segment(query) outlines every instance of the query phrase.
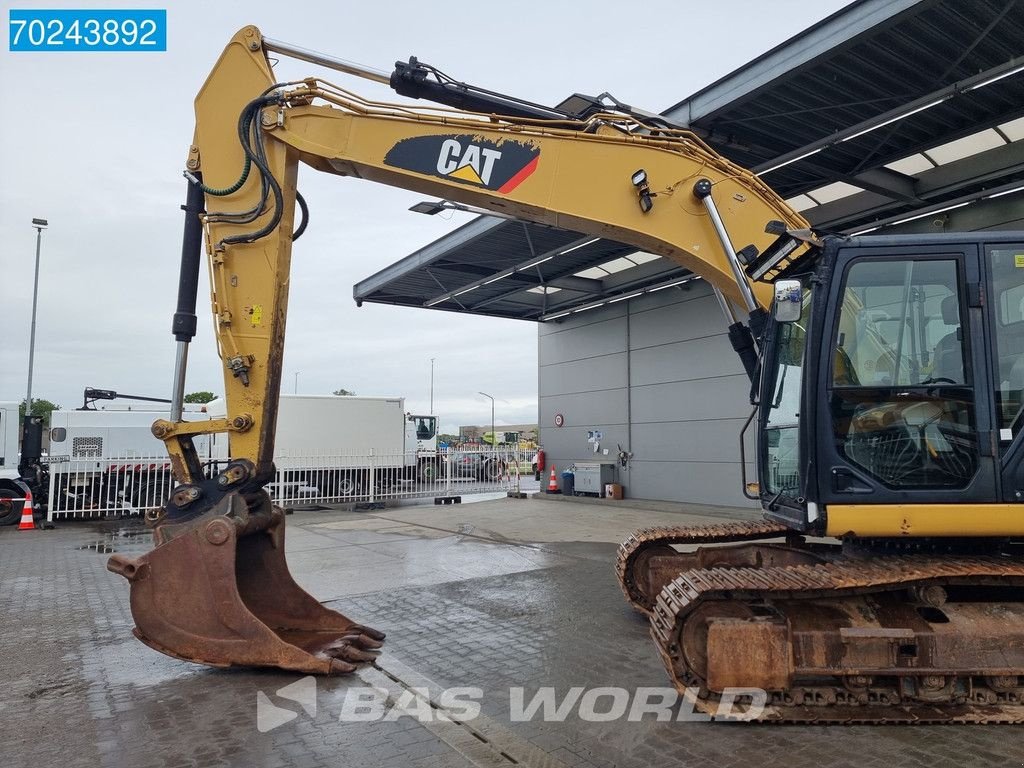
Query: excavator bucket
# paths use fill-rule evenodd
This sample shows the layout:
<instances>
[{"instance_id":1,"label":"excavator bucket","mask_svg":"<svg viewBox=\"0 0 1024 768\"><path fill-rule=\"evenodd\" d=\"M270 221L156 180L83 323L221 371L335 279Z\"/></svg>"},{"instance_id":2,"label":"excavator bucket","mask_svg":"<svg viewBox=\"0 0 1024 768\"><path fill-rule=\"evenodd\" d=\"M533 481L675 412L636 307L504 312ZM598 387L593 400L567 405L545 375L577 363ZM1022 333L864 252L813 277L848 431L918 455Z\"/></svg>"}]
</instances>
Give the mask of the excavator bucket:
<instances>
[{"instance_id":1,"label":"excavator bucket","mask_svg":"<svg viewBox=\"0 0 1024 768\"><path fill-rule=\"evenodd\" d=\"M106 567L130 580L130 603L137 637L152 648L176 658L218 667L236 666L271 667L311 674L341 674L354 671L358 662L372 661L385 635L355 622L324 606L296 584L287 567L284 550L284 515L263 492L253 498L231 493L209 512L189 522L157 524L154 534L156 548L138 559L114 554Z\"/></svg>"}]
</instances>

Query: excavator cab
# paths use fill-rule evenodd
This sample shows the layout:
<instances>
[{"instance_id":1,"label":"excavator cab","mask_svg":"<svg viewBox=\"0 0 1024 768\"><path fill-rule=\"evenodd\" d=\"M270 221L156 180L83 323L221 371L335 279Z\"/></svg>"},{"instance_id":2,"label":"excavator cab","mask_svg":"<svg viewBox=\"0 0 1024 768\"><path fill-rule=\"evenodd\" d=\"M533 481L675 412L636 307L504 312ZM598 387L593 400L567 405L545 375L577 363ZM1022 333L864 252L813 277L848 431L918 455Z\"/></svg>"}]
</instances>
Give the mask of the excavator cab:
<instances>
[{"instance_id":1,"label":"excavator cab","mask_svg":"<svg viewBox=\"0 0 1024 768\"><path fill-rule=\"evenodd\" d=\"M1019 431L1020 369L1014 379L1021 328L1019 297L1024 296L1024 271L1005 266L1023 246L1008 236L948 235L829 239L817 265L796 279L800 287L800 316L771 324L764 343L764 365L758 409L763 429L759 434L760 499L767 516L800 530L837 535L899 535L909 505L948 505L991 505L1019 500L1021 482L1015 428ZM919 536L971 535L999 528L1007 514L993 505L968 519L919 518Z\"/></svg>"}]
</instances>

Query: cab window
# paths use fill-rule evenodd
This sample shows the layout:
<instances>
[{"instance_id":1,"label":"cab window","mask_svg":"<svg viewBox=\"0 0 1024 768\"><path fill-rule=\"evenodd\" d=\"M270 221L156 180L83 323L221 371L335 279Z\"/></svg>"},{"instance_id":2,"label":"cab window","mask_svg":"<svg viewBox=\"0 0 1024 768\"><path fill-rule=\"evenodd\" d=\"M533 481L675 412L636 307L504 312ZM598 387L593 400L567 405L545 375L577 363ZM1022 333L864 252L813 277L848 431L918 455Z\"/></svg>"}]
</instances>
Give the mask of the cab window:
<instances>
[{"instance_id":1,"label":"cab window","mask_svg":"<svg viewBox=\"0 0 1024 768\"><path fill-rule=\"evenodd\" d=\"M995 319L994 326L995 387L996 413L1000 439L1004 445L1021 431L1024 407L1024 245L989 249L988 256Z\"/></svg>"},{"instance_id":2,"label":"cab window","mask_svg":"<svg viewBox=\"0 0 1024 768\"><path fill-rule=\"evenodd\" d=\"M416 425L416 440L427 440L432 438L436 431L436 418L430 417L417 416L413 418Z\"/></svg>"},{"instance_id":3,"label":"cab window","mask_svg":"<svg viewBox=\"0 0 1024 768\"><path fill-rule=\"evenodd\" d=\"M968 335L962 322L962 299L958 286L958 262L954 259L866 259L854 262L847 270L835 336L830 406L837 449L848 461L891 488L962 488L968 485L978 466L973 389L969 366L965 365Z\"/></svg>"},{"instance_id":4,"label":"cab window","mask_svg":"<svg viewBox=\"0 0 1024 768\"><path fill-rule=\"evenodd\" d=\"M802 298L802 312L798 321L779 324L772 367L767 373L772 384L763 407L765 449L760 476L767 492L795 497L800 495L800 472L799 443L800 407L806 343L811 307L811 292L805 289Z\"/></svg>"}]
</instances>

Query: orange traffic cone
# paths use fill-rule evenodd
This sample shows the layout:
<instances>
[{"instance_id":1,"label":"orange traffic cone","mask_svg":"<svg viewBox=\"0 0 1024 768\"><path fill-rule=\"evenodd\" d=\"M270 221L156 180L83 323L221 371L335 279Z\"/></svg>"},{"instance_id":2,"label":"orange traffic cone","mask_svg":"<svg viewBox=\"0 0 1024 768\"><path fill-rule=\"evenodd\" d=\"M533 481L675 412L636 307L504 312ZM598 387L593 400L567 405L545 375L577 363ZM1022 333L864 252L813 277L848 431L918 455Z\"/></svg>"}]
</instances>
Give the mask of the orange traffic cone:
<instances>
[{"instance_id":1,"label":"orange traffic cone","mask_svg":"<svg viewBox=\"0 0 1024 768\"><path fill-rule=\"evenodd\" d=\"M555 467L556 466L552 465L549 481L547 489L547 493L552 494L556 494L561 493L558 486L556 478Z\"/></svg>"},{"instance_id":2,"label":"orange traffic cone","mask_svg":"<svg viewBox=\"0 0 1024 768\"><path fill-rule=\"evenodd\" d=\"M32 495L30 490L26 490L26 494L24 501L23 511L19 525L18 530L35 530L35 524L33 514L33 504Z\"/></svg>"}]
</instances>

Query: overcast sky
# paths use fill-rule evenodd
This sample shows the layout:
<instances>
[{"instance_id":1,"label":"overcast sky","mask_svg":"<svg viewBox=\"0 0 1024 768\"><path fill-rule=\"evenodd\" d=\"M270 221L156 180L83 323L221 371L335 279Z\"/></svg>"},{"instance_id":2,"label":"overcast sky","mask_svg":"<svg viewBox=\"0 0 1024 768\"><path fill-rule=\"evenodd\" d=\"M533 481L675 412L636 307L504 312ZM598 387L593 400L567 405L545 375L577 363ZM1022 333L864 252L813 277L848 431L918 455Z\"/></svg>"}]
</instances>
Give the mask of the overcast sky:
<instances>
[{"instance_id":1,"label":"overcast sky","mask_svg":"<svg viewBox=\"0 0 1024 768\"><path fill-rule=\"evenodd\" d=\"M228 39L241 27L255 22L266 35L390 72L395 60L415 56L462 80L544 104L555 104L571 93L611 93L624 102L659 112L847 4L842 0L648 0L642 3L525 1L497 4L392 0L386 2L107 2L92 0L81 7L168 8L167 53L12 53L0 50L6 117L0 124L0 250L3 308L0 341L0 400L22 399L26 390L35 236L33 216L51 220L43 239L33 395L76 408L85 385L151 396L169 396L175 348L169 330L175 299L185 185L180 173L192 134L192 98ZM490 421L490 404L478 390L495 395L497 423L533 423L537 416L537 337L534 323L368 304L356 309L351 286L473 218L459 213L428 217L406 211L422 195L301 169L298 183L311 208L311 228L294 249L283 390L308 394L327 394L341 386L364 395L404 395L409 410L427 412L431 357L435 358L435 408L444 429ZM199 304L199 334L192 348L187 390L223 391L221 365L215 353L204 272ZM395 99L384 87L331 72L328 78L373 97ZM319 73L309 64L285 60L276 69L282 79ZM10 7L74 7L72 3L22 3L0 2L5 33Z\"/></svg>"}]
</instances>

